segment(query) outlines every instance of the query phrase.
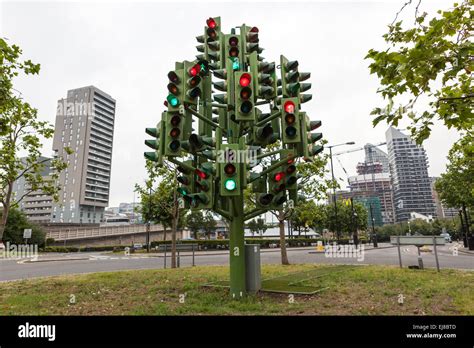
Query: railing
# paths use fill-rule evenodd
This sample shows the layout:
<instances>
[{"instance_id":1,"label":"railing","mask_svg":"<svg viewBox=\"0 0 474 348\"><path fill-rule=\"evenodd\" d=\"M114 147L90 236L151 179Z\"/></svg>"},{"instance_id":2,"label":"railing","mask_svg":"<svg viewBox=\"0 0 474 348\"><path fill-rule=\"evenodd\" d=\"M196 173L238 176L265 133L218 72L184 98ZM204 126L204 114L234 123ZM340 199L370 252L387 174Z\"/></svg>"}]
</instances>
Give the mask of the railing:
<instances>
[{"instance_id":1,"label":"railing","mask_svg":"<svg viewBox=\"0 0 474 348\"><path fill-rule=\"evenodd\" d=\"M47 238L52 238L56 241L82 239L102 237L133 234L140 233L146 233L146 225L128 225L124 226L109 226L89 228L68 228L64 230L54 231L47 231ZM162 225L150 225L150 232L159 232L163 231Z\"/></svg>"}]
</instances>

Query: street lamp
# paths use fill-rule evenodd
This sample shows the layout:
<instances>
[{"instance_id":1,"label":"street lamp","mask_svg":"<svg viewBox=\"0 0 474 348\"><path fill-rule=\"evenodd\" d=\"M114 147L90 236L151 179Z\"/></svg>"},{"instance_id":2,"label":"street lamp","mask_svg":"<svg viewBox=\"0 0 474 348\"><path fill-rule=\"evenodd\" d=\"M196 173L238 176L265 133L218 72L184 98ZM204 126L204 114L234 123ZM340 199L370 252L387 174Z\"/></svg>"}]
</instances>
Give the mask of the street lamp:
<instances>
[{"instance_id":1,"label":"street lamp","mask_svg":"<svg viewBox=\"0 0 474 348\"><path fill-rule=\"evenodd\" d=\"M333 197L335 216L335 225L337 240L339 243L340 239L340 235L338 225L337 211L336 192L336 188L334 184L333 191ZM340 144L325 146L329 148L330 152L330 156L331 172L333 184L335 181L333 166L332 149L332 148L345 145L353 145L356 143L352 141L351 142L341 143Z\"/></svg>"}]
</instances>

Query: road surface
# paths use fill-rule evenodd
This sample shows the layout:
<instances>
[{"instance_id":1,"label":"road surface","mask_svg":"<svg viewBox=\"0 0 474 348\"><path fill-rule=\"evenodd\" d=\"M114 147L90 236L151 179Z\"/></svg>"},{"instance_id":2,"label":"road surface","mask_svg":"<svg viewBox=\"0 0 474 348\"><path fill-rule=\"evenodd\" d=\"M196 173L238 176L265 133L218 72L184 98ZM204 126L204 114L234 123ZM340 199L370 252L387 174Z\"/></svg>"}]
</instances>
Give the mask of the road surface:
<instances>
[{"instance_id":1,"label":"road surface","mask_svg":"<svg viewBox=\"0 0 474 348\"><path fill-rule=\"evenodd\" d=\"M102 253L70 253L68 254L42 254L34 263L29 259L16 260L0 258L0 281L15 280L58 275L145 269L159 269L164 267L164 259L163 254L148 255L144 254L131 254L133 255ZM383 265L399 265L398 249L387 244L379 244L380 248L366 248L363 257L329 257L323 252L316 253L314 248L293 248L287 250L290 263L338 264ZM457 256L453 249L456 244L452 243L438 248L439 261L441 269L446 268L465 269L474 270L474 253L464 252L459 251ZM209 251L196 253L195 265L228 265L228 251ZM403 266L417 265L417 249L413 246L401 248ZM264 249L261 253L262 264L280 264L280 249ZM425 267L432 268L436 267L435 259L433 252L423 252L422 256ZM190 267L192 263L192 258L188 252L180 260L181 267ZM167 267L169 267L170 261L168 256Z\"/></svg>"}]
</instances>

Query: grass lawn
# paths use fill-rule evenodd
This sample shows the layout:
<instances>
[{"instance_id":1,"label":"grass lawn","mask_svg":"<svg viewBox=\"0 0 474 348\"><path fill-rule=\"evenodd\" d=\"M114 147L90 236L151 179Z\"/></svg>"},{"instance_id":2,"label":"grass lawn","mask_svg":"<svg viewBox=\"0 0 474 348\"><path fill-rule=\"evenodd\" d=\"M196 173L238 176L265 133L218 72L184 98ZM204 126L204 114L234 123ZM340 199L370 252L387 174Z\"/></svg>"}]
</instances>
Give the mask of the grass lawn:
<instances>
[{"instance_id":1,"label":"grass lawn","mask_svg":"<svg viewBox=\"0 0 474 348\"><path fill-rule=\"evenodd\" d=\"M432 270L410 270L387 266L362 266L342 268L338 266L320 265L263 265L262 276L269 284L286 280L296 286L315 287L325 289L313 295L294 295L294 303L290 303L288 294L262 292L239 301L231 300L228 287L205 287L201 285L216 282L222 282L228 279L228 267L210 266L178 269L127 271L56 277L0 283L0 315L238 315L345 315L359 315L392 314L397 315L430 314L453 315L457 314L474 315L474 272L449 270L442 270L439 274ZM399 305L398 300L400 293L404 298L404 303ZM76 304L69 303L73 294ZM297 278L291 273L303 272ZM184 303L179 302L185 293Z\"/></svg>"}]
</instances>

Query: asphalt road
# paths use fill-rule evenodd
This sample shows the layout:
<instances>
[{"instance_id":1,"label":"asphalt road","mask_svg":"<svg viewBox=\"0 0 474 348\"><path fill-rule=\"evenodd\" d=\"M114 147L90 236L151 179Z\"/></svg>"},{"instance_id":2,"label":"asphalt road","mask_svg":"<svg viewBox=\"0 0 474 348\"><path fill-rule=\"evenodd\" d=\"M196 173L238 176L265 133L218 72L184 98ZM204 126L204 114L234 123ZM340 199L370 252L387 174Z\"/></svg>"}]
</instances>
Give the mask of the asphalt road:
<instances>
[{"instance_id":1,"label":"asphalt road","mask_svg":"<svg viewBox=\"0 0 474 348\"><path fill-rule=\"evenodd\" d=\"M164 258L162 254L149 256L142 254L128 255L120 254L88 253L76 253L72 254L42 254L35 262L25 259L21 260L5 259L0 258L0 281L16 280L58 275L143 269L156 269L164 267ZM375 249L366 248L363 257L329 257L323 253L316 253L314 248L293 248L288 250L289 263L340 264L357 264L398 265L399 261L397 248L381 244L381 248ZM453 252L454 243L438 247L439 264L441 268L450 268L474 270L474 253L460 252L455 256ZM224 251L196 252L195 265L228 265L228 252ZM280 249L262 249L261 258L262 264L280 264ZM401 248L403 266L417 265L417 249L413 246ZM433 252L423 252L422 256L425 267L436 268L435 258ZM192 259L188 252L180 260L181 267L191 267ZM170 261L168 257L167 266L169 267Z\"/></svg>"}]
</instances>

